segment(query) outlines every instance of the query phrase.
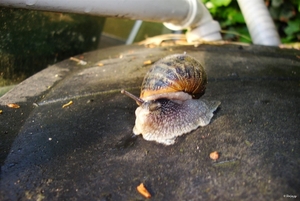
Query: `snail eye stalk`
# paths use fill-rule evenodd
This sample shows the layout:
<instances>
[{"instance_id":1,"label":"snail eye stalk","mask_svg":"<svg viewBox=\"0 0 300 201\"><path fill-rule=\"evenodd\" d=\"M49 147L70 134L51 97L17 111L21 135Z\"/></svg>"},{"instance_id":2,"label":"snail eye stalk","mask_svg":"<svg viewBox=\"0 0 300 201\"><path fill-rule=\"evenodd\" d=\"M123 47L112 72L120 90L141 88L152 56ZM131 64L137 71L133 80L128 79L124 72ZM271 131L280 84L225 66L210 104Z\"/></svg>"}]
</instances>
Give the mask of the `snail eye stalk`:
<instances>
[{"instance_id":1,"label":"snail eye stalk","mask_svg":"<svg viewBox=\"0 0 300 201\"><path fill-rule=\"evenodd\" d=\"M124 94L129 97L136 101L139 106L143 104L145 102L140 98L139 98L136 96L126 91L127 90L122 89L121 92L123 94Z\"/></svg>"}]
</instances>

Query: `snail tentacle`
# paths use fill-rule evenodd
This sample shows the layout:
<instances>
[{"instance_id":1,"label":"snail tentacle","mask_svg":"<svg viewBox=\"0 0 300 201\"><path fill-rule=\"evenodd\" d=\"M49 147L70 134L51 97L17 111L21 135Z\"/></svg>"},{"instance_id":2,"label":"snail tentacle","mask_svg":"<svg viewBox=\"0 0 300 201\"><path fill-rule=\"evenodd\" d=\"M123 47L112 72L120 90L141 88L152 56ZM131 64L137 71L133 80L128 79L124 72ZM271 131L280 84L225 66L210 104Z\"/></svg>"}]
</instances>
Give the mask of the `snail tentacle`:
<instances>
[{"instance_id":1,"label":"snail tentacle","mask_svg":"<svg viewBox=\"0 0 300 201\"><path fill-rule=\"evenodd\" d=\"M142 105L144 102L145 101L140 98L138 98L138 97L123 89L122 88L121 93L126 95L136 101L138 105Z\"/></svg>"}]
</instances>

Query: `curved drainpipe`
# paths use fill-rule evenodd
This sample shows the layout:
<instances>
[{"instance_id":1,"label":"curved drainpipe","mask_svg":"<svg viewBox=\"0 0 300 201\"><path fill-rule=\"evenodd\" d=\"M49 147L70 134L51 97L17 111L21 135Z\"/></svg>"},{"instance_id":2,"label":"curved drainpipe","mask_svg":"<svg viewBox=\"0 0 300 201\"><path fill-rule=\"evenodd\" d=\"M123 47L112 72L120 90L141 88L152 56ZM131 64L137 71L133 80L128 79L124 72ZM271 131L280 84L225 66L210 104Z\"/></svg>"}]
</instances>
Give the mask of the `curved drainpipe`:
<instances>
[{"instance_id":1,"label":"curved drainpipe","mask_svg":"<svg viewBox=\"0 0 300 201\"><path fill-rule=\"evenodd\" d=\"M203 4L198 0L166 0L168 1L156 0L147 1L139 0L61 0L0 0L0 6L14 7L38 10L75 13L97 15L111 17L126 18L135 20L139 20L159 22L163 22L170 29L175 30L188 28L187 39L188 41L199 40L221 40L220 28L219 23L213 20L210 14Z\"/></svg>"},{"instance_id":2,"label":"curved drainpipe","mask_svg":"<svg viewBox=\"0 0 300 201\"><path fill-rule=\"evenodd\" d=\"M271 46L277 46L281 44L280 39L273 21L265 4L263 0L238 0L238 3L240 7L246 22L249 31L253 42L255 44Z\"/></svg>"}]
</instances>

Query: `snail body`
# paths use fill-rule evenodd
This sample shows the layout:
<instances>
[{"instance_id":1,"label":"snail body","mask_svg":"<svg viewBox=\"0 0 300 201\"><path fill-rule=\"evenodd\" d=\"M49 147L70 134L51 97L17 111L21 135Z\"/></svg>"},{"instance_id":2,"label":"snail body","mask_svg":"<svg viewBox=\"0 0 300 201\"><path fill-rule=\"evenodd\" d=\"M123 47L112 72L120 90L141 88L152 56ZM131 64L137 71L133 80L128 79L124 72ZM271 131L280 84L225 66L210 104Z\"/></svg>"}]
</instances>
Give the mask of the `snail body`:
<instances>
[{"instance_id":1,"label":"snail body","mask_svg":"<svg viewBox=\"0 0 300 201\"><path fill-rule=\"evenodd\" d=\"M142 134L144 139L150 141L156 141L168 145L174 144L177 137L196 129L200 126L204 126L208 124L213 116L213 112L218 108L221 102L217 101L210 102L198 99L204 94L207 82L207 78L204 69L200 63L189 55L183 54L176 54L164 58L155 63L145 76L142 84L140 98L136 97L123 89L122 92L134 99L139 106L135 112L136 118L135 125L132 132L137 135Z\"/></svg>"}]
</instances>

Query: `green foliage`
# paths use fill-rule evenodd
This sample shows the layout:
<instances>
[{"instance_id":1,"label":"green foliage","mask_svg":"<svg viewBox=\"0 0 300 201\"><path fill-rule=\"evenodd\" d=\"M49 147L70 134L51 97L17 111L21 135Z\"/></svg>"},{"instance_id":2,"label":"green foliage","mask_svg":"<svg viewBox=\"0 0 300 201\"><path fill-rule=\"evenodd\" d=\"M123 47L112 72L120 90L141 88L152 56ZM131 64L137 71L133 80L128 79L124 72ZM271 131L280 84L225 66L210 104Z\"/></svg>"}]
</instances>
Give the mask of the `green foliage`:
<instances>
[{"instance_id":1,"label":"green foliage","mask_svg":"<svg viewBox=\"0 0 300 201\"><path fill-rule=\"evenodd\" d=\"M278 31L281 37L281 41L284 43L287 43L300 41L300 1L298 0L273 0L271 1L267 1L267 4L272 17L278 29Z\"/></svg>"},{"instance_id":2,"label":"green foliage","mask_svg":"<svg viewBox=\"0 0 300 201\"><path fill-rule=\"evenodd\" d=\"M21 9L16 9L0 7L0 86L15 83L39 71L47 66L64 59L84 52L96 49L98 45L99 36L104 23L105 18L74 14L66 14L36 11L32 11ZM12 82L6 80L12 80Z\"/></svg>"},{"instance_id":3,"label":"green foliage","mask_svg":"<svg viewBox=\"0 0 300 201\"><path fill-rule=\"evenodd\" d=\"M202 0L202 1L206 6L209 10L215 20L219 22L222 29L223 38L226 40L230 41L234 41L245 42L250 43L251 41L250 35L246 26L244 18L240 10L236 0Z\"/></svg>"},{"instance_id":4,"label":"green foliage","mask_svg":"<svg viewBox=\"0 0 300 201\"><path fill-rule=\"evenodd\" d=\"M243 15L240 10L237 0L201 0L206 6L209 10L215 20L219 21L222 29L223 38L228 41L251 42L250 35L247 28ZM300 40L300 0L264 0L274 21L277 28L279 34L283 43L287 43L296 42Z\"/></svg>"},{"instance_id":5,"label":"green foliage","mask_svg":"<svg viewBox=\"0 0 300 201\"><path fill-rule=\"evenodd\" d=\"M227 6L231 3L231 0L211 0L211 1L216 7Z\"/></svg>"}]
</instances>

